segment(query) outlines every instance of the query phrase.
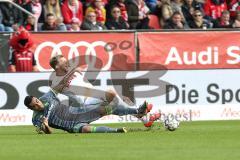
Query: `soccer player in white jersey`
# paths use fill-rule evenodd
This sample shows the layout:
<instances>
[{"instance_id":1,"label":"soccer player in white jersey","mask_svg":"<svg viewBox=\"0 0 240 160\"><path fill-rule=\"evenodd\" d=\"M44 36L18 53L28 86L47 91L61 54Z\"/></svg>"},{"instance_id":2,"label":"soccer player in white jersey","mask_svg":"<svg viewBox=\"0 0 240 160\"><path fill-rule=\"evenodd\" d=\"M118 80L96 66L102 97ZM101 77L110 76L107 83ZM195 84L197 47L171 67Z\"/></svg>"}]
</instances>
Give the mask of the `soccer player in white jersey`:
<instances>
[{"instance_id":1,"label":"soccer player in white jersey","mask_svg":"<svg viewBox=\"0 0 240 160\"><path fill-rule=\"evenodd\" d=\"M75 106L80 107L82 112L88 112L104 104L107 114L107 115L112 114L115 107L119 108L117 111L121 113L113 113L119 115L126 115L126 108L131 112L132 108L134 111L137 107L133 107L121 99L114 91L108 90L107 91L96 89L94 87L84 76L83 72L81 72L82 69L78 67L70 67L69 62L63 55L58 55L50 59L50 65L54 70L54 71L51 77L51 87L53 88L58 85L62 81L67 81L63 83L66 85L60 92L60 93L65 95L69 97L71 106ZM141 120L142 116L149 112L152 108L152 105L145 102L141 106L143 114L136 114L136 118L137 116ZM160 118L158 113L158 116L153 119L151 117L151 123L156 120ZM146 121L144 119L144 125L149 128L149 125L145 125ZM130 99L126 98L128 101Z\"/></svg>"},{"instance_id":2,"label":"soccer player in white jersey","mask_svg":"<svg viewBox=\"0 0 240 160\"><path fill-rule=\"evenodd\" d=\"M114 91L110 90L106 91L93 88L95 87L85 78L84 77L83 72L81 72L81 68L77 67L70 67L68 62L66 58L61 55L58 55L50 59L50 65L54 70L56 72L53 72L50 78L50 87L53 88L58 85L59 85L60 82L65 81L64 86L60 93L65 95L69 97L72 106L76 105L77 106L83 106L95 104L104 102L107 103L115 103L115 105L121 105L124 107L132 108L130 107L133 107L129 105L122 100ZM145 101L144 103L145 107L151 107L151 105L148 105ZM109 108L109 111L111 111L111 108Z\"/></svg>"}]
</instances>

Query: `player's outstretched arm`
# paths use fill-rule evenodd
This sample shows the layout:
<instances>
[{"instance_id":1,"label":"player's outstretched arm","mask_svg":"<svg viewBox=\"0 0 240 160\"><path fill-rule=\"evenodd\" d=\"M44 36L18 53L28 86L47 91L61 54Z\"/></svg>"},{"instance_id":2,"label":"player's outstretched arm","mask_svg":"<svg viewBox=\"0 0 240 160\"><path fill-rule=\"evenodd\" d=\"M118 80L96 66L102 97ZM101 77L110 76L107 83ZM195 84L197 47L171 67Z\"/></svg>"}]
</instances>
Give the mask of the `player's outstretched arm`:
<instances>
[{"instance_id":1,"label":"player's outstretched arm","mask_svg":"<svg viewBox=\"0 0 240 160\"><path fill-rule=\"evenodd\" d=\"M69 72L68 72L56 86L52 86L52 79L57 78L55 77L54 76L50 78L51 80L49 84L53 90L57 92L58 93L62 93L62 92L66 86L67 87L69 85L68 83L70 78L71 78L76 71L76 68L74 68Z\"/></svg>"}]
</instances>

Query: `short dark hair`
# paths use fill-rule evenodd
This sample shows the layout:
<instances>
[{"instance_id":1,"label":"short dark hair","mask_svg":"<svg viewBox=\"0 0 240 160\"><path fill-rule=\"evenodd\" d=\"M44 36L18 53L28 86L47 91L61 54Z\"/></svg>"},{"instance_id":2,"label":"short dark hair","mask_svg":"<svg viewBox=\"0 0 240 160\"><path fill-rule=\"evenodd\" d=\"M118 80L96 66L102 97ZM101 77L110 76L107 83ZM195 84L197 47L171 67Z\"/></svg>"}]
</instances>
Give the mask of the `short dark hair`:
<instances>
[{"instance_id":1,"label":"short dark hair","mask_svg":"<svg viewBox=\"0 0 240 160\"><path fill-rule=\"evenodd\" d=\"M26 96L24 100L24 105L30 109L32 110L32 106L30 106L31 101L32 103L33 96Z\"/></svg>"},{"instance_id":2,"label":"short dark hair","mask_svg":"<svg viewBox=\"0 0 240 160\"><path fill-rule=\"evenodd\" d=\"M120 8L118 5L113 5L111 8L111 11L115 8L121 9Z\"/></svg>"},{"instance_id":3,"label":"short dark hair","mask_svg":"<svg viewBox=\"0 0 240 160\"><path fill-rule=\"evenodd\" d=\"M176 15L181 15L182 16L181 12L177 11L176 11L172 14L171 18L172 17Z\"/></svg>"},{"instance_id":4,"label":"short dark hair","mask_svg":"<svg viewBox=\"0 0 240 160\"><path fill-rule=\"evenodd\" d=\"M64 56L62 55L59 55L55 56L51 58L49 63L51 67L55 70L56 68L57 63L58 65L58 60Z\"/></svg>"}]
</instances>

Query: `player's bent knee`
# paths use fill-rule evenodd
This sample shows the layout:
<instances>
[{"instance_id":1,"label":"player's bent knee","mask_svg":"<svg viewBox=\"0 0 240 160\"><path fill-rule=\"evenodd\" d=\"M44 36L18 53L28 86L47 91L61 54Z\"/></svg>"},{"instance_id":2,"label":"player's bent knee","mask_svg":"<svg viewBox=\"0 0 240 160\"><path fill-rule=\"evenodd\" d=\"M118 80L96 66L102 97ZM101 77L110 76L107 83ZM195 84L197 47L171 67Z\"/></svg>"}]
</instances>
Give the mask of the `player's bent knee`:
<instances>
[{"instance_id":1,"label":"player's bent knee","mask_svg":"<svg viewBox=\"0 0 240 160\"><path fill-rule=\"evenodd\" d=\"M99 113L101 117L106 116L104 115L108 115L107 114L106 110L104 106L103 106L99 108Z\"/></svg>"},{"instance_id":2,"label":"player's bent knee","mask_svg":"<svg viewBox=\"0 0 240 160\"><path fill-rule=\"evenodd\" d=\"M85 125L87 126L83 126L81 132L84 133L91 133L91 126Z\"/></svg>"}]
</instances>

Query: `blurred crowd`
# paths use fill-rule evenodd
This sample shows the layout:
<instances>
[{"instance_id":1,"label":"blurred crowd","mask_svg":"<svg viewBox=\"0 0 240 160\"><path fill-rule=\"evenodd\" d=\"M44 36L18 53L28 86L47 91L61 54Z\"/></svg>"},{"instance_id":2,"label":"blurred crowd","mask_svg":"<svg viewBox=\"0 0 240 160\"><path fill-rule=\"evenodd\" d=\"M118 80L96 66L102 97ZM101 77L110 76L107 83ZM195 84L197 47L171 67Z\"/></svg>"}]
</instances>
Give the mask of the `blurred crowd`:
<instances>
[{"instance_id":1,"label":"blurred crowd","mask_svg":"<svg viewBox=\"0 0 240 160\"><path fill-rule=\"evenodd\" d=\"M27 31L33 31L35 23L36 21L38 31L69 31L92 30L111 30L134 29L198 29L221 28L240 28L240 0L11 0L34 15L34 17L23 12L10 3L0 2L0 31L12 32L22 25ZM158 22L159 26L156 28L151 25Z\"/></svg>"}]
</instances>

